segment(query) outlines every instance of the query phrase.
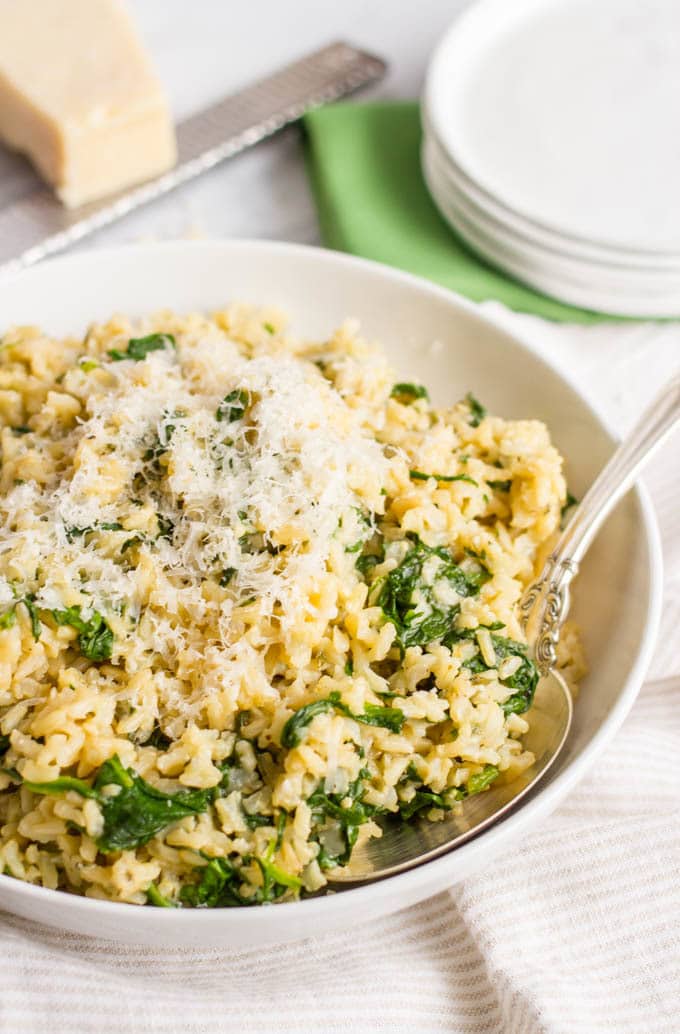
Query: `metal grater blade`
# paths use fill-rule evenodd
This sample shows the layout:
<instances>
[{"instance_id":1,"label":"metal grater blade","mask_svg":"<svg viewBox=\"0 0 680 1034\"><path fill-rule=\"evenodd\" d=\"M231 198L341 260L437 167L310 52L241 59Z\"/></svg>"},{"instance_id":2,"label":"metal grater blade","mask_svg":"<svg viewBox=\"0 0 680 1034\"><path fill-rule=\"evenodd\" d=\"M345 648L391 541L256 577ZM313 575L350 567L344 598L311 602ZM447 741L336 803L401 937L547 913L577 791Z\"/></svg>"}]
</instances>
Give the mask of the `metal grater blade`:
<instances>
[{"instance_id":1,"label":"metal grater blade","mask_svg":"<svg viewBox=\"0 0 680 1034\"><path fill-rule=\"evenodd\" d=\"M133 210L163 195L213 167L225 159L257 143L299 118L308 110L334 100L382 77L386 69L385 61L345 43L337 42L318 50L183 121L177 126L178 162L174 168L161 176L97 202L72 210L65 209L48 189L41 189L0 211L0 273L12 271L36 262L80 240L90 233L123 217Z\"/></svg>"}]
</instances>

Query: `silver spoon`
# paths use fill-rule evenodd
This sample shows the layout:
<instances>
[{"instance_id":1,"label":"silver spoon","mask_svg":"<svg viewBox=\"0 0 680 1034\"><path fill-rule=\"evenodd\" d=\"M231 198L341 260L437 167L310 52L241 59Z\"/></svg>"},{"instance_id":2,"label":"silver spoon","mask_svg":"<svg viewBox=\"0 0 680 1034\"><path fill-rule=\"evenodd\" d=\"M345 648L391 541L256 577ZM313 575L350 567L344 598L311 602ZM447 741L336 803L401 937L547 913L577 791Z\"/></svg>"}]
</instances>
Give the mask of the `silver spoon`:
<instances>
[{"instance_id":1,"label":"silver spoon","mask_svg":"<svg viewBox=\"0 0 680 1034\"><path fill-rule=\"evenodd\" d=\"M417 819L410 823L387 823L381 836L354 850L350 865L329 876L336 883L364 882L393 875L435 858L465 842L501 818L521 800L549 770L565 744L572 721L572 697L563 678L555 668L560 631L569 610L569 587L582 559L604 521L635 480L639 472L680 421L680 376L676 376L652 403L629 436L620 445L584 497L550 555L537 581L529 587L519 605L531 654L541 676L528 717L530 728L522 743L535 755L535 763L516 779L467 799L438 822Z\"/></svg>"}]
</instances>

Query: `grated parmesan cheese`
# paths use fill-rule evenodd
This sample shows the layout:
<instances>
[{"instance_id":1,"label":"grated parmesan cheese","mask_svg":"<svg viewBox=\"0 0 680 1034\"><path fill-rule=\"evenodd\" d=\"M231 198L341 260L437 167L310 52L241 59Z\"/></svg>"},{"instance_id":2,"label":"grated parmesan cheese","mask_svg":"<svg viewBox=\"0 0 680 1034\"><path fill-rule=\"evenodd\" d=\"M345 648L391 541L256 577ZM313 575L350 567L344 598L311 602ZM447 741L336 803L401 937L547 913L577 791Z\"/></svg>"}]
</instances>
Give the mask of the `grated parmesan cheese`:
<instances>
[{"instance_id":1,"label":"grated parmesan cheese","mask_svg":"<svg viewBox=\"0 0 680 1034\"><path fill-rule=\"evenodd\" d=\"M208 627L219 655L220 686L246 672L243 619L248 607L255 608L260 620L275 622L277 637L307 621L311 637L319 618L319 595L334 542L355 542L371 511L381 512L388 465L381 446L363 425L363 414L352 409L310 360L291 356L246 355L225 336L152 351L141 361L100 357L95 376L88 378L83 362L65 379L70 392L81 400L81 411L74 425L55 432L54 443L64 460L57 474L43 484L18 485L3 498L4 519L0 547L20 583L31 586L37 606L51 610L80 605L84 617L98 611L116 623L116 648L129 673L144 667L155 653L169 666L205 661L192 645L191 623ZM17 590L5 578L0 585L0 600L10 601ZM171 703L180 712L188 703L177 693ZM235 410L223 399L238 399Z\"/></svg>"}]
</instances>

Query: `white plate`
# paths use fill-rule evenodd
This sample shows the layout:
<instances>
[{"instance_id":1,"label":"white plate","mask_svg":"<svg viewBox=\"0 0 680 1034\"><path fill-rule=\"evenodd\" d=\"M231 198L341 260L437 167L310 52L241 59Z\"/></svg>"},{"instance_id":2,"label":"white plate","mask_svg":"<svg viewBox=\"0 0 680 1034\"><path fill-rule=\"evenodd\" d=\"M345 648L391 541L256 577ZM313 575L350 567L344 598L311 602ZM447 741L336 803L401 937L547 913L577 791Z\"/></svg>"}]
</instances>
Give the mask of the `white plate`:
<instances>
[{"instance_id":1,"label":"white plate","mask_svg":"<svg viewBox=\"0 0 680 1034\"><path fill-rule=\"evenodd\" d=\"M549 230L523 217L515 211L504 206L467 176L446 151L429 124L427 113L424 108L421 114L423 125L423 144L429 151L433 151L447 179L476 209L505 232L532 246L543 248L549 253L611 269L631 270L661 275L680 273L680 255L656 255L652 257L644 252L623 251L573 239Z\"/></svg>"},{"instance_id":2,"label":"white plate","mask_svg":"<svg viewBox=\"0 0 680 1034\"><path fill-rule=\"evenodd\" d=\"M365 334L383 342L400 377L420 377L431 388L435 403L446 405L470 389L494 411L509 417L533 417L547 421L566 460L570 488L580 497L614 448L613 436L575 388L532 350L464 299L417 278L364 260L298 245L232 241L141 245L82 254L52 261L0 283L0 334L10 323L37 323L53 334L84 333L89 323L117 312L140 315L169 306L178 311L210 310L234 299L279 306L291 313L293 331L321 340L348 315L360 318ZM584 774L615 733L633 703L652 654L660 612L661 560L658 533L650 504L641 490L629 494L597 538L575 587L574 612L583 629L590 669L577 705L573 734L549 776L511 815L470 842L431 863L377 883L295 903L248 909L208 910L169 910L104 902L35 887L0 875L0 908L71 931L132 943L240 949L247 945L281 942L354 925L409 906L480 870L539 825Z\"/></svg>"},{"instance_id":3,"label":"white plate","mask_svg":"<svg viewBox=\"0 0 680 1034\"><path fill-rule=\"evenodd\" d=\"M425 152L423 156L423 174L430 193L442 215L454 230L469 246L486 260L521 281L543 293L564 302L598 312L638 318L674 318L680 315L680 276L664 277L658 274L642 276L628 272L605 269L563 258L556 258L554 254L526 244L518 239L506 236L487 220L443 179L431 156Z\"/></svg>"},{"instance_id":4,"label":"white plate","mask_svg":"<svg viewBox=\"0 0 680 1034\"><path fill-rule=\"evenodd\" d=\"M548 229L573 238L624 250L680 255L680 206L677 201L680 172L680 5L675 0L515 0L479 0L457 20L442 41L431 64L425 92L427 113L439 139L465 173L504 205Z\"/></svg>"},{"instance_id":5,"label":"white plate","mask_svg":"<svg viewBox=\"0 0 680 1034\"><path fill-rule=\"evenodd\" d=\"M505 226L492 216L463 190L452 175L434 141L428 138L423 143L423 166L427 168L429 176L436 182L439 193L450 201L452 206L459 209L491 239L497 240L499 245L509 247L529 262L538 263L548 271L575 277L623 294L629 290L661 296L675 296L677 306L680 311L680 268L662 270L637 267L629 263L625 265L613 265L600 261L593 261L585 257L576 258L572 255L533 241Z\"/></svg>"}]
</instances>

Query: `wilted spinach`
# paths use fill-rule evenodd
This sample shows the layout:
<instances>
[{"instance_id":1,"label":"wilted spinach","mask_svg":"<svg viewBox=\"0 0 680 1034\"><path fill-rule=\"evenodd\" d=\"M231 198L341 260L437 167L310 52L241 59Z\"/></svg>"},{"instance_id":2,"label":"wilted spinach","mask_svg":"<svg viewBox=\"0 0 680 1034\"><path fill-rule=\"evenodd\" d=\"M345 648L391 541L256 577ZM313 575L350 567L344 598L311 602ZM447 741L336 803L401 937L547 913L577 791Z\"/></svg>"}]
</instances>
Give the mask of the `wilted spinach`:
<instances>
[{"instance_id":1,"label":"wilted spinach","mask_svg":"<svg viewBox=\"0 0 680 1034\"><path fill-rule=\"evenodd\" d=\"M152 746L161 751L166 751L172 744L172 739L165 734L158 723L156 722L149 737L143 744L143 746Z\"/></svg>"},{"instance_id":2,"label":"wilted spinach","mask_svg":"<svg viewBox=\"0 0 680 1034\"><path fill-rule=\"evenodd\" d=\"M320 845L317 861L322 870L348 863L357 839L360 826L375 816L382 813L382 809L364 802L362 798L364 793L364 782L369 776L368 769L362 769L357 777L349 786L346 792L327 794L320 787L309 797L307 802L311 808L314 825L313 837Z\"/></svg>"},{"instance_id":3,"label":"wilted spinach","mask_svg":"<svg viewBox=\"0 0 680 1034\"><path fill-rule=\"evenodd\" d=\"M560 511L561 517L563 521L567 513L571 508L578 504L578 500L571 492L567 491L565 502Z\"/></svg>"},{"instance_id":4,"label":"wilted spinach","mask_svg":"<svg viewBox=\"0 0 680 1034\"><path fill-rule=\"evenodd\" d=\"M132 770L124 767L118 756L114 755L99 770L93 787L98 792L105 827L97 840L98 847L105 853L129 849L142 845L173 822L190 815L196 815L206 811L214 796L212 789L179 791L175 793L165 793L152 786ZM121 787L116 795L104 795L102 791L111 786Z\"/></svg>"},{"instance_id":5,"label":"wilted spinach","mask_svg":"<svg viewBox=\"0 0 680 1034\"><path fill-rule=\"evenodd\" d=\"M36 641L40 638L42 627L37 608L35 605L35 598L34 594L28 594L25 596L17 599L14 604L0 616L0 629L8 629L14 626L16 622L16 608L22 604L26 607L31 623L31 628L33 636Z\"/></svg>"},{"instance_id":6,"label":"wilted spinach","mask_svg":"<svg viewBox=\"0 0 680 1034\"><path fill-rule=\"evenodd\" d=\"M217 408L215 416L217 421L225 421L230 423L241 419L250 403L250 397L249 392L244 389L235 389L226 395Z\"/></svg>"},{"instance_id":7,"label":"wilted spinach","mask_svg":"<svg viewBox=\"0 0 680 1034\"><path fill-rule=\"evenodd\" d=\"M198 879L196 883L185 885L180 892L180 899L184 905L197 908L229 907L258 905L276 900L289 890L298 891L303 887L301 880L277 866L271 859L276 849L276 841L272 839L264 857L244 858L246 864L252 861L258 865L262 878L262 885L249 897L242 894L238 886L243 882L242 871L225 858L207 858L207 864L196 869Z\"/></svg>"},{"instance_id":8,"label":"wilted spinach","mask_svg":"<svg viewBox=\"0 0 680 1034\"><path fill-rule=\"evenodd\" d=\"M506 715L524 713L531 707L539 677L539 673L533 661L527 654L527 645L497 634L498 629L503 627L502 623L485 626L491 633L491 639L498 664L507 657L514 656L521 658L521 664L513 674L500 680L503 685L516 691L500 705ZM443 640L444 645L450 648L456 642L462 640L476 641L476 629L454 629ZM462 663L473 675L489 669L479 650L472 657Z\"/></svg>"},{"instance_id":9,"label":"wilted spinach","mask_svg":"<svg viewBox=\"0 0 680 1034\"><path fill-rule=\"evenodd\" d=\"M145 359L149 353L170 348L176 349L176 341L173 335L165 333L155 333L144 337L129 339L126 352L116 349L109 350L108 354L113 361L131 360L138 361Z\"/></svg>"},{"instance_id":10,"label":"wilted spinach","mask_svg":"<svg viewBox=\"0 0 680 1034\"><path fill-rule=\"evenodd\" d=\"M298 745L302 737L302 731L317 716L334 710L363 724L384 727L395 733L400 732L405 720L404 713L398 708L367 704L362 714L353 713L347 705L342 702L339 692L334 691L326 698L315 701L297 710L286 722L281 733L281 745L289 749Z\"/></svg>"},{"instance_id":11,"label":"wilted spinach","mask_svg":"<svg viewBox=\"0 0 680 1034\"><path fill-rule=\"evenodd\" d=\"M420 471L411 469L408 474L412 480L426 481L433 479L439 482L447 483L460 482L467 482L479 488L479 483L474 479L468 475L464 474L450 475L443 475L435 473L428 474Z\"/></svg>"},{"instance_id":12,"label":"wilted spinach","mask_svg":"<svg viewBox=\"0 0 680 1034\"><path fill-rule=\"evenodd\" d=\"M437 793L421 785L416 790L411 800L400 802L399 813L402 820L407 821L419 812L427 808L440 808L444 810L450 810L456 802L460 802L485 790L499 775L499 769L494 765L486 764L481 772L471 775L466 784ZM418 780L417 773L407 773L407 780Z\"/></svg>"},{"instance_id":13,"label":"wilted spinach","mask_svg":"<svg viewBox=\"0 0 680 1034\"><path fill-rule=\"evenodd\" d=\"M442 547L429 547L416 536L411 536L413 544L399 565L372 587L371 602L381 607L386 618L395 626L398 641L402 648L419 645L423 646L442 639L450 629L459 611L459 604L445 605L437 600L435 590L438 582L448 583L460 598L476 595L490 576L488 569L477 558L467 558L460 564L456 564L450 552ZM441 560L432 583L426 583L423 576L423 566L432 556Z\"/></svg>"},{"instance_id":14,"label":"wilted spinach","mask_svg":"<svg viewBox=\"0 0 680 1034\"><path fill-rule=\"evenodd\" d=\"M394 385L389 396L404 405L411 404L418 399L422 398L429 400L428 392L425 386L411 383L401 382Z\"/></svg>"},{"instance_id":15,"label":"wilted spinach","mask_svg":"<svg viewBox=\"0 0 680 1034\"><path fill-rule=\"evenodd\" d=\"M77 605L61 610L52 610L52 614L57 624L72 626L78 633L78 644L82 655L93 661L100 662L111 658L114 638L112 630L103 616L95 610L87 621L81 617L81 607Z\"/></svg>"},{"instance_id":16,"label":"wilted spinach","mask_svg":"<svg viewBox=\"0 0 680 1034\"><path fill-rule=\"evenodd\" d=\"M184 905L196 908L208 908L238 906L244 904L242 897L234 885L237 881L237 875L235 867L225 858L211 858L207 864L196 869L199 878L196 883L184 885L180 892L180 899Z\"/></svg>"},{"instance_id":17,"label":"wilted spinach","mask_svg":"<svg viewBox=\"0 0 680 1034\"><path fill-rule=\"evenodd\" d=\"M478 427L487 415L487 410L475 397L470 391L464 398L470 410L470 418L469 422L472 427Z\"/></svg>"},{"instance_id":18,"label":"wilted spinach","mask_svg":"<svg viewBox=\"0 0 680 1034\"><path fill-rule=\"evenodd\" d=\"M156 907L173 908L178 907L174 902L162 895L160 891L156 885L153 882L147 889L147 903Z\"/></svg>"},{"instance_id":19,"label":"wilted spinach","mask_svg":"<svg viewBox=\"0 0 680 1034\"><path fill-rule=\"evenodd\" d=\"M73 777L64 776L52 781L40 783L24 782L25 787L38 794L59 794L73 791L85 797L97 800L101 809L103 820L103 829L96 841L100 851L107 853L131 849L146 843L155 835L172 823L190 815L196 815L206 811L214 796L214 790L187 790L174 793L165 793L152 786L131 769L126 769L116 754L101 766L93 784ZM117 793L106 792L111 787L120 787Z\"/></svg>"}]
</instances>

